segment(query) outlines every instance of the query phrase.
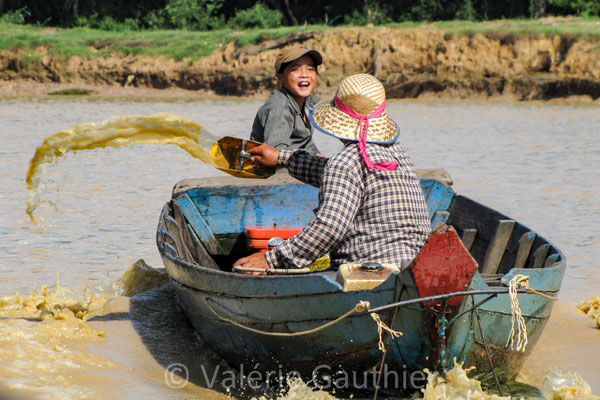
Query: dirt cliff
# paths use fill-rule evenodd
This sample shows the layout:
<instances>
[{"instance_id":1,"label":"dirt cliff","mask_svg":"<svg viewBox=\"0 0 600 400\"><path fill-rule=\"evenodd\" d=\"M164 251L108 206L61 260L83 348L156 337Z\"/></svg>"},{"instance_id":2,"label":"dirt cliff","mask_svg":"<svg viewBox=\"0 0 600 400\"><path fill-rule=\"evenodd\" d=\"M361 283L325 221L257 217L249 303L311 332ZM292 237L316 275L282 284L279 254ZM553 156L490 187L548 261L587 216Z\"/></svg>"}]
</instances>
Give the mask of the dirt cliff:
<instances>
[{"instance_id":1,"label":"dirt cliff","mask_svg":"<svg viewBox=\"0 0 600 400\"><path fill-rule=\"evenodd\" d=\"M459 98L504 96L517 100L531 100L573 96L585 96L592 99L600 99L600 47L597 40L560 35L470 34L463 35L451 34L431 28L398 29L384 28L341 28L326 31L302 31L277 40L264 39L253 47L241 47L234 41L216 51L211 56L192 62L156 58L114 55L108 57L86 58L72 57L66 62L56 58L42 47L35 51L41 56L38 61L26 63L15 53L0 53L0 80L30 79L40 82L67 82L92 85L130 85L140 87L165 88L175 87L192 90L205 90L224 95L242 95L271 92L274 88L273 65L279 49L285 45L298 43L320 50L324 56L324 64L319 70L321 87L333 89L344 75L365 72L373 74L384 82L389 98L413 98L430 96Z\"/></svg>"}]
</instances>

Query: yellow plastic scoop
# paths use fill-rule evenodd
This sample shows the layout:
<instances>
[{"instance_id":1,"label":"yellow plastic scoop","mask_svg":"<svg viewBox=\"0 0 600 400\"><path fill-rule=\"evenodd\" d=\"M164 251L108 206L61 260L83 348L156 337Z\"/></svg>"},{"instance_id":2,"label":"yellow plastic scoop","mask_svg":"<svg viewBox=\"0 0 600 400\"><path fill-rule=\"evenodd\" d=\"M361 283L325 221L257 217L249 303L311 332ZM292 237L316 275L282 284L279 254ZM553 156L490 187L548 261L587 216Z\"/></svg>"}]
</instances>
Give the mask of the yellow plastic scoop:
<instances>
[{"instance_id":1,"label":"yellow plastic scoop","mask_svg":"<svg viewBox=\"0 0 600 400\"><path fill-rule=\"evenodd\" d=\"M265 167L260 165L254 164L250 161L251 154L247 151L261 144L255 141L227 136L217 141L213 146L211 150L211 158L216 168L231 175L242 178L266 179L275 173L275 168Z\"/></svg>"}]
</instances>

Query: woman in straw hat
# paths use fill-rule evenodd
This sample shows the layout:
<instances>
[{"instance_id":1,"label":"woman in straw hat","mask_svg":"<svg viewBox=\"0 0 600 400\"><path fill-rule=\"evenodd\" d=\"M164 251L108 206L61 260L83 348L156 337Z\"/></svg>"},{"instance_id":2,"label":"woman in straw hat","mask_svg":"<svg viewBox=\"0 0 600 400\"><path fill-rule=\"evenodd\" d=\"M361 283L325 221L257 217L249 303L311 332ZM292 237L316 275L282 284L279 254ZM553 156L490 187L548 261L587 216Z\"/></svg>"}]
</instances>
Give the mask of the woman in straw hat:
<instances>
[{"instance_id":1,"label":"woman in straw hat","mask_svg":"<svg viewBox=\"0 0 600 400\"><path fill-rule=\"evenodd\" d=\"M374 262L395 264L406 267L418 253L432 230L424 197L412 163L398 142L399 128L385 111L385 91L382 84L373 76L366 74L347 76L342 80L333 101L318 106L311 115L312 124L320 131L342 140L345 148L330 158L316 157L303 150L280 150L264 144L250 150L254 162L267 166L285 165L292 176L306 183L319 187L319 206L315 213L316 218L300 233L265 253L257 253L239 260L234 264L252 268L305 267L321 256L329 252L333 264Z\"/></svg>"},{"instance_id":2,"label":"woman in straw hat","mask_svg":"<svg viewBox=\"0 0 600 400\"><path fill-rule=\"evenodd\" d=\"M317 154L318 150L312 139L312 129L307 112L318 104L319 98L311 94L317 86L317 68L322 62L322 56L318 51L309 49L303 46L290 46L281 50L275 62L275 76L280 87L258 110L253 123L250 139L281 149L304 149L313 154Z\"/></svg>"}]
</instances>

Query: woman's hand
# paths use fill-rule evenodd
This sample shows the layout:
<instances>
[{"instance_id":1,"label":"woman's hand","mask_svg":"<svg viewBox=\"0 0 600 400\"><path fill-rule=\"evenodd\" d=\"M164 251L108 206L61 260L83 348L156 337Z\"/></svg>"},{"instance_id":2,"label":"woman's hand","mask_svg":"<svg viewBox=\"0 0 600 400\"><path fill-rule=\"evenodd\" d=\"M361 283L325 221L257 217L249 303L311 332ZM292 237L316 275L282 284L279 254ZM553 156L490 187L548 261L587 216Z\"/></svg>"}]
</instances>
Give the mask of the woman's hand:
<instances>
[{"instance_id":1,"label":"woman's hand","mask_svg":"<svg viewBox=\"0 0 600 400\"><path fill-rule=\"evenodd\" d=\"M244 257L236 261L233 265L236 266L240 266L248 268L256 268L265 269L265 272L242 272L240 273L255 275L266 275L266 270L270 268L266 260L264 253L255 253L249 256Z\"/></svg>"},{"instance_id":2,"label":"woman's hand","mask_svg":"<svg viewBox=\"0 0 600 400\"><path fill-rule=\"evenodd\" d=\"M279 149L273 147L265 144L261 144L248 150L248 153L252 154L251 160L253 163L262 165L268 167L273 167L277 166L277 162L279 154Z\"/></svg>"}]
</instances>

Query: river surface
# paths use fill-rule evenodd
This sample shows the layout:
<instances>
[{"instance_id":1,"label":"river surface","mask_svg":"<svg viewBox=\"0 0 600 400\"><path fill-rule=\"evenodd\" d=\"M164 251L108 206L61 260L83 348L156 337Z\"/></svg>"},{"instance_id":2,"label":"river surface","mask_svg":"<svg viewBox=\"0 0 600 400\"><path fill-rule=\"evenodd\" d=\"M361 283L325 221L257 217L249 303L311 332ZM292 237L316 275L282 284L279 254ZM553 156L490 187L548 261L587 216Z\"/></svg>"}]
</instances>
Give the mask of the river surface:
<instances>
[{"instance_id":1,"label":"river surface","mask_svg":"<svg viewBox=\"0 0 600 400\"><path fill-rule=\"evenodd\" d=\"M34 226L25 211L29 197L25 180L30 159L45 137L83 122L97 122L119 115L149 115L159 112L169 112L199 123L217 136L247 137L255 113L261 102L256 100L138 101L57 98L0 100L0 297L14 295L16 291L25 296L45 284L52 287L59 273L60 284L66 288L101 287L115 281L139 258L155 268L163 267L155 243L155 231L160 209L169 198L172 187L179 179L225 175L174 146L136 145L71 153L44 169L40 189L41 206L35 214L45 222ZM555 243L566 255L568 267L553 317L523 374L530 382L540 384L550 366L580 373L599 395L600 388L600 331L574 308L576 304L600 293L600 109L596 106L563 106L532 103L520 104L433 103L389 101L387 110L401 128L401 141L417 168L443 168L451 174L456 191L498 210L524 224ZM15 321L5 315L0 318L0 326L13 340L0 342L0 388L27 398L201 398L221 398L221 393L192 384L179 388L165 384L165 365L180 358L221 369L218 358L203 347L179 311L168 288L132 298L119 297L110 300L114 318L98 318L89 325L104 332L99 337L74 339L70 349L66 343L55 344L64 356L66 347L71 357L68 364L60 356L54 365L41 349L48 345L30 317ZM340 147L335 139L316 134L315 141L323 154L333 154ZM45 374L53 379L38 379Z\"/></svg>"}]
</instances>

